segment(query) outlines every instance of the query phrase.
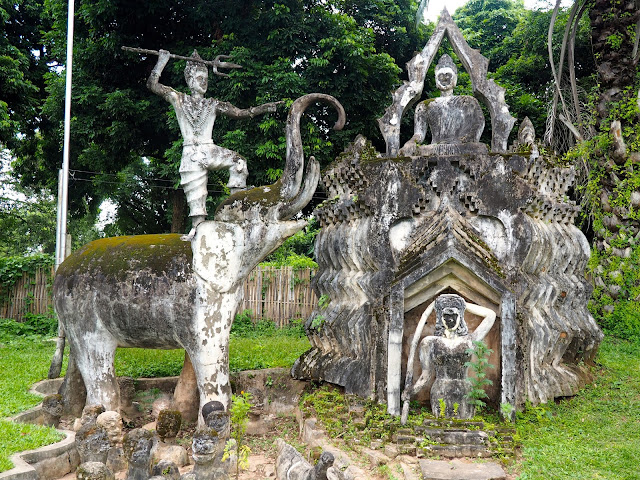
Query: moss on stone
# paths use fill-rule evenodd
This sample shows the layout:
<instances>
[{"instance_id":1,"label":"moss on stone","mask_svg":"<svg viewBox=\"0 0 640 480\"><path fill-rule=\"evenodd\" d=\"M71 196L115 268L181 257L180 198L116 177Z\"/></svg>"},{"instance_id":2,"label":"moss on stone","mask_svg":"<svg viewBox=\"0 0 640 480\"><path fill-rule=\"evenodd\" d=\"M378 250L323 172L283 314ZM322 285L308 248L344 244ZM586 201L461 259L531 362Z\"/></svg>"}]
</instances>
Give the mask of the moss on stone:
<instances>
[{"instance_id":1,"label":"moss on stone","mask_svg":"<svg viewBox=\"0 0 640 480\"><path fill-rule=\"evenodd\" d=\"M280 179L271 185L262 186L243 191L237 192L230 196L221 203L216 210L216 214L227 207L234 208L232 207L236 202L240 202L242 211L245 211L255 206L259 206L263 208L269 208L274 206L283 201L281 196L282 184L282 180Z\"/></svg>"},{"instance_id":2,"label":"moss on stone","mask_svg":"<svg viewBox=\"0 0 640 480\"><path fill-rule=\"evenodd\" d=\"M58 268L57 275L69 276L88 271L99 271L104 275L119 278L125 278L125 272L134 269L150 268L153 272L165 272L179 266L185 269L190 269L193 262L193 256L190 242L182 241L179 234L160 234L156 235L123 236L99 239L84 246L69 257Z\"/></svg>"}]
</instances>

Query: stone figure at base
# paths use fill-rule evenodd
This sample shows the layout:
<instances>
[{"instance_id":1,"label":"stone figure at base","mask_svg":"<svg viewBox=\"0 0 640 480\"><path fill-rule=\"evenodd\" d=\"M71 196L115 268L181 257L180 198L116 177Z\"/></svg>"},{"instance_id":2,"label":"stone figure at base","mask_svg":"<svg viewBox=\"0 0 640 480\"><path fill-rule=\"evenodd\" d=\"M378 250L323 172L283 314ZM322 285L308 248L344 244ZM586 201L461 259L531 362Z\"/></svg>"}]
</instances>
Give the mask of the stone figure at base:
<instances>
[{"instance_id":1,"label":"stone figure at base","mask_svg":"<svg viewBox=\"0 0 640 480\"><path fill-rule=\"evenodd\" d=\"M477 153L486 153L486 147L479 142L485 123L483 113L478 101L474 97L466 95L458 96L453 95L453 91L457 83L457 68L450 56L445 54L440 59L435 68L436 87L442 92L440 97L422 102L416 105L414 123L414 135L403 147L399 153L406 155L427 155L431 154L452 155L470 152ZM426 140L427 126L432 136L431 145L419 146Z\"/></svg>"},{"instance_id":2,"label":"stone figure at base","mask_svg":"<svg viewBox=\"0 0 640 480\"><path fill-rule=\"evenodd\" d=\"M191 91L191 95L179 92L158 82L163 70L170 58L170 52L160 49L158 61L147 81L147 87L152 91L171 103L175 110L183 139L183 148L180 168L181 184L184 190L189 207L189 212L192 222L192 230L185 240L189 240L194 236L196 226L206 219L206 204L208 171L229 168L228 188L233 192L246 188L246 179L248 175L246 160L236 152L214 144L212 140L212 132L217 115L222 114L234 119L252 118L257 115L276 111L276 107L280 102L269 103L247 109L240 109L227 102L204 97L208 84L208 71L206 65L195 61L186 62L185 79ZM195 49L191 57L197 60L202 60Z\"/></svg>"},{"instance_id":3,"label":"stone figure at base","mask_svg":"<svg viewBox=\"0 0 640 480\"><path fill-rule=\"evenodd\" d=\"M466 362L471 361L471 354L467 351L472 348L474 341L482 341L486 336L495 322L496 314L490 309L466 302L462 297L454 294L443 294L430 304L422 315L413 338L408 359L405 389L402 396L403 406L401 421L406 424L410 397L428 386L434 376L436 376L429 393L433 415L440 416L441 399L446 406L444 416L464 419L473 417L475 410L467 397L471 389L471 385L468 379ZM419 355L421 366L421 374L416 383L412 386L414 356L420 336L427 320L435 307L436 313L436 323L434 335L425 337L419 344ZM465 310L473 314L485 317L473 333L469 334L464 317Z\"/></svg>"}]
</instances>

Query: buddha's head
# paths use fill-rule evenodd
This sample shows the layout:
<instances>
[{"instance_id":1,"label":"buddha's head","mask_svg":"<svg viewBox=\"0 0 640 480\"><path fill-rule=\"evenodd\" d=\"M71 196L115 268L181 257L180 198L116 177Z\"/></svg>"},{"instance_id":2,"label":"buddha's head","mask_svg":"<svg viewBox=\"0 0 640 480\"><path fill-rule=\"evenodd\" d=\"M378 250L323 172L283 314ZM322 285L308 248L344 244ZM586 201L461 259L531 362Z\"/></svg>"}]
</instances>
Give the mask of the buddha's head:
<instances>
[{"instance_id":1,"label":"buddha's head","mask_svg":"<svg viewBox=\"0 0 640 480\"><path fill-rule=\"evenodd\" d=\"M451 58L448 54L444 54L439 60L435 68L435 79L437 88L441 91L443 96L451 95L457 83L457 67Z\"/></svg>"},{"instance_id":2,"label":"buddha's head","mask_svg":"<svg viewBox=\"0 0 640 480\"><path fill-rule=\"evenodd\" d=\"M188 61L184 73L186 82L193 94L203 96L206 92L208 85L208 71L206 65L199 62ZM196 50L195 49L191 56L192 58L201 59Z\"/></svg>"}]
</instances>

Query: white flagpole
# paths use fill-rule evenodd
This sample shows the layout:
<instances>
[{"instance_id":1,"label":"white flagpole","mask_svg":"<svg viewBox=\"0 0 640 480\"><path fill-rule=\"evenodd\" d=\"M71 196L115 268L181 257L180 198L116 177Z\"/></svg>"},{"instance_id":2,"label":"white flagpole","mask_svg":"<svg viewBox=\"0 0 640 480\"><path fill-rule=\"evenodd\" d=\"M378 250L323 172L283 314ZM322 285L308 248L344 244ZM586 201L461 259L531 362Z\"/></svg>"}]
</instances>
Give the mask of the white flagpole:
<instances>
[{"instance_id":1,"label":"white flagpole","mask_svg":"<svg viewBox=\"0 0 640 480\"><path fill-rule=\"evenodd\" d=\"M65 115L64 132L63 159L62 168L59 173L58 204L55 269L59 266L65 258L67 253L67 221L68 199L69 157L71 111L72 61L73 55L74 0L69 0L68 7L68 19L66 65ZM61 372L65 343L64 327L59 322L58 327L58 337L55 351L48 374L48 378L57 378Z\"/></svg>"},{"instance_id":2,"label":"white flagpole","mask_svg":"<svg viewBox=\"0 0 640 480\"><path fill-rule=\"evenodd\" d=\"M66 233L67 229L68 189L69 165L70 128L71 114L71 97L72 75L73 40L74 18L74 0L69 0L68 11L67 48L65 67L66 71L65 112L64 134L63 157L62 171L60 176L61 186L59 189L58 207L58 217L56 251L56 268L64 259L67 251L66 244L67 237Z\"/></svg>"}]
</instances>

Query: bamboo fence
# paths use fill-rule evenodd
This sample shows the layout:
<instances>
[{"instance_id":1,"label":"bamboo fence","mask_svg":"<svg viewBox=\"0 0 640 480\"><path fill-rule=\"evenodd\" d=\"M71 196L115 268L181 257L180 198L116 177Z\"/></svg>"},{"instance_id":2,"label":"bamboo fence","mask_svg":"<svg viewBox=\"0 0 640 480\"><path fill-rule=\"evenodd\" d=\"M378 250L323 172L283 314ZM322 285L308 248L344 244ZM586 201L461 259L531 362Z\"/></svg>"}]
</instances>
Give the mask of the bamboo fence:
<instances>
[{"instance_id":1,"label":"bamboo fence","mask_svg":"<svg viewBox=\"0 0 640 480\"><path fill-rule=\"evenodd\" d=\"M258 266L249 276L245 282L244 289L244 298L241 310L251 310L254 318L272 319L278 327L288 326L290 319L307 318L310 314L318 300L310 285L310 279L314 272L310 269L301 269L295 270L291 267L262 267Z\"/></svg>"},{"instance_id":2,"label":"bamboo fence","mask_svg":"<svg viewBox=\"0 0 640 480\"><path fill-rule=\"evenodd\" d=\"M244 286L244 299L239 311L252 310L254 319L272 319L278 327L287 326L291 319L307 318L318 301L309 283L314 271L310 269L295 270L291 267L257 267L246 280ZM0 318L10 318L20 322L24 321L25 313L47 314L52 306L51 291L53 270L39 269L34 276L26 274L7 292L3 292L0 302Z\"/></svg>"},{"instance_id":3,"label":"bamboo fence","mask_svg":"<svg viewBox=\"0 0 640 480\"><path fill-rule=\"evenodd\" d=\"M50 287L53 276L53 268L49 269L38 269L35 274L23 273L23 276L11 288L6 291L2 290L0 301L0 318L9 318L20 322L24 321L25 314L29 313L36 314L47 314L52 306L51 291Z\"/></svg>"}]
</instances>

